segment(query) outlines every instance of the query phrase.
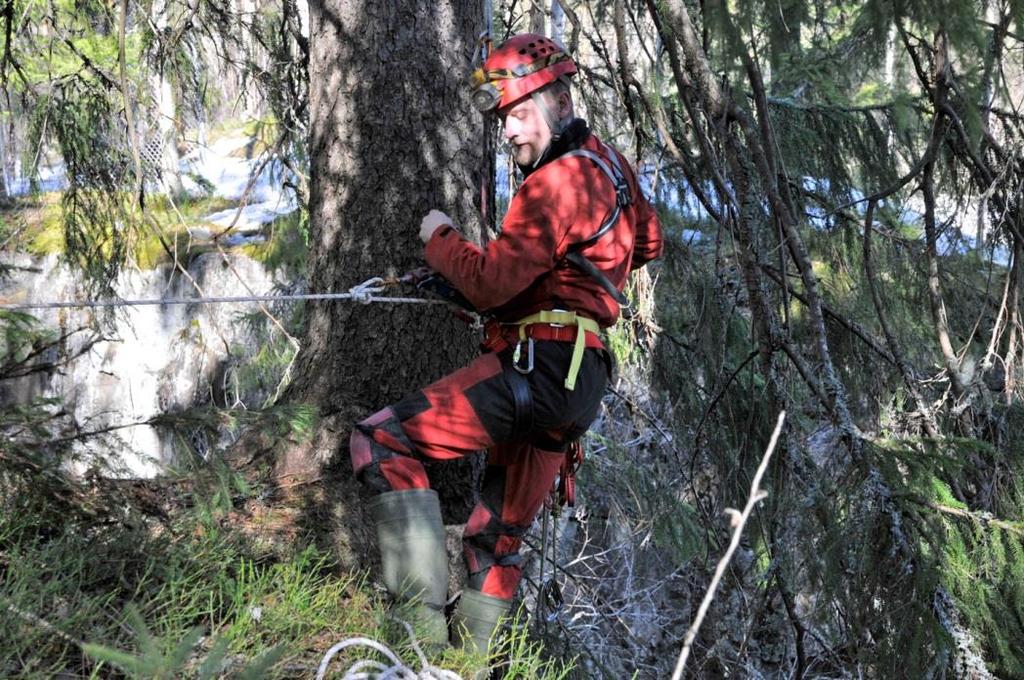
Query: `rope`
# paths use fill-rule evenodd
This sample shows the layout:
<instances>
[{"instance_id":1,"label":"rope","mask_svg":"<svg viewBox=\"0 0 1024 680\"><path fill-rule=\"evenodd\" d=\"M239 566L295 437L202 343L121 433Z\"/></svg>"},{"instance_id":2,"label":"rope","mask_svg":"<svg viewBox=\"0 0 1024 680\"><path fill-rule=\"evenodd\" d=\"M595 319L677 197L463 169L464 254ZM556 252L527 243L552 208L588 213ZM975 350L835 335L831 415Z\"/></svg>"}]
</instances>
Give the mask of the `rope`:
<instances>
[{"instance_id":1,"label":"rope","mask_svg":"<svg viewBox=\"0 0 1024 680\"><path fill-rule=\"evenodd\" d=\"M383 644L366 637L353 637L336 644L329 649L321 662L315 680L323 680L330 662L334 655L346 648L357 646L365 646L377 651L386 657L392 665L388 666L381 662L367 659L357 661L348 668L341 680L362 680L372 678L394 680L462 680L461 676L451 671L432 666L427 659L416 639L412 626L404 621L399 621L405 628L422 665L418 673L403 664L396 654Z\"/></svg>"},{"instance_id":2,"label":"rope","mask_svg":"<svg viewBox=\"0 0 1024 680\"><path fill-rule=\"evenodd\" d=\"M0 310L17 311L36 309L53 309L179 305L310 300L350 300L364 304L379 302L401 304L448 304L444 300L404 297L387 297L379 295L389 286L395 285L397 280L374 277L349 289L348 293L324 293L257 296L186 297L154 299L102 300L59 302L7 303L0 304Z\"/></svg>"}]
</instances>

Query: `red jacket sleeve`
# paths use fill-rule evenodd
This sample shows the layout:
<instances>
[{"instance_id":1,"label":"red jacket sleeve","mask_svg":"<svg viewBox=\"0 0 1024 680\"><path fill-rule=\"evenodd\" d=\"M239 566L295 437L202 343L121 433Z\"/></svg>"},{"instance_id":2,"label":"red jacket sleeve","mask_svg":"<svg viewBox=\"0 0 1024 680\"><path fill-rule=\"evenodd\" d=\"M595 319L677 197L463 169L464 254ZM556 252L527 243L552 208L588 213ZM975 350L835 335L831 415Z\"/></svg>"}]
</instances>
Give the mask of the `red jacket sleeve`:
<instances>
[{"instance_id":1,"label":"red jacket sleeve","mask_svg":"<svg viewBox=\"0 0 1024 680\"><path fill-rule=\"evenodd\" d=\"M530 286L535 280L553 269L564 251L562 244L576 209L577 199L573 190L560 189L557 183L548 179L552 173L537 172L524 183L513 197L503 223L500 236L482 249L466 239L455 229L438 229L426 244L425 259L429 265L452 283L477 309L486 310L502 305Z\"/></svg>"},{"instance_id":2,"label":"red jacket sleeve","mask_svg":"<svg viewBox=\"0 0 1024 680\"><path fill-rule=\"evenodd\" d=\"M641 194L640 199L637 204L637 219L633 254L630 269L636 269L653 260L661 257L664 247L662 232L657 214L647 199Z\"/></svg>"}]
</instances>

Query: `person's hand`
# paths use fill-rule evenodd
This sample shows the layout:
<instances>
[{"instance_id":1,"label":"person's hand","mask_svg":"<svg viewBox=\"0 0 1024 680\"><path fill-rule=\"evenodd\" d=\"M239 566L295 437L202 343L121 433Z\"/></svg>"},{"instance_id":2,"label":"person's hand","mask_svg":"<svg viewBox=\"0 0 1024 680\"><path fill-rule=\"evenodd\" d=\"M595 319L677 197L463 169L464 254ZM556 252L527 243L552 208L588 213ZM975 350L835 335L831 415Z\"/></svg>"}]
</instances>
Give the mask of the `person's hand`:
<instances>
[{"instance_id":1,"label":"person's hand","mask_svg":"<svg viewBox=\"0 0 1024 680\"><path fill-rule=\"evenodd\" d=\"M452 226L452 221L446 214L438 210L434 209L429 212L421 221L419 236L422 242L426 244L437 229L443 226Z\"/></svg>"}]
</instances>

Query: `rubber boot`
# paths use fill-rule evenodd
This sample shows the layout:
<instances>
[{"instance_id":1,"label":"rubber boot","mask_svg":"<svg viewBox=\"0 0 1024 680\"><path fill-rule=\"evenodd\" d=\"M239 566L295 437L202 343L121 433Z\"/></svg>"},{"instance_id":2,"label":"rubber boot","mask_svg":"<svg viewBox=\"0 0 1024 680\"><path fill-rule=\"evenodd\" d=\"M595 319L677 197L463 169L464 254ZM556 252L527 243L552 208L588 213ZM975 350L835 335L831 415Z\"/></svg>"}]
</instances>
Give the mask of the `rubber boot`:
<instances>
[{"instance_id":1,"label":"rubber boot","mask_svg":"<svg viewBox=\"0 0 1024 680\"><path fill-rule=\"evenodd\" d=\"M511 601L498 598L467 588L463 592L452 621L453 627L453 645L467 651L479 654L489 654L492 637L502 621L509 613Z\"/></svg>"},{"instance_id":2,"label":"rubber boot","mask_svg":"<svg viewBox=\"0 0 1024 680\"><path fill-rule=\"evenodd\" d=\"M402 491L386 492L373 498L368 506L375 523L381 559L384 584L395 599L398 607L397 616L406 620L416 628L419 643L434 650L446 647L448 643L448 631L443 609L447 599L448 561L445 545L445 535L437 493L427 488Z\"/></svg>"}]
</instances>

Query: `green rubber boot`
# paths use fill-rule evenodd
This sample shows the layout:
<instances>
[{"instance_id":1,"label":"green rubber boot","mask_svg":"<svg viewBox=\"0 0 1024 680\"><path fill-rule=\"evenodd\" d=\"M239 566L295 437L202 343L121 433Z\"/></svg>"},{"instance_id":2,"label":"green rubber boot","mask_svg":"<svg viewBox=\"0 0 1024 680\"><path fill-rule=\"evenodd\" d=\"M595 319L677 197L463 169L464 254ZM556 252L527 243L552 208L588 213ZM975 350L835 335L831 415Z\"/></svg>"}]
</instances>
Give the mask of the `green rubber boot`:
<instances>
[{"instance_id":1,"label":"green rubber boot","mask_svg":"<svg viewBox=\"0 0 1024 680\"><path fill-rule=\"evenodd\" d=\"M368 506L376 526L384 583L399 605L397 615L414 626L419 640L424 646L433 649L445 648L448 643L448 631L443 608L447 598L448 560L445 545L445 535L437 493L427 488L383 493L372 499Z\"/></svg>"},{"instance_id":2,"label":"green rubber boot","mask_svg":"<svg viewBox=\"0 0 1024 680\"><path fill-rule=\"evenodd\" d=\"M477 654L488 654L491 650L492 637L503 620L509 613L511 601L498 598L467 588L463 592L452 621L453 627L453 645Z\"/></svg>"}]
</instances>

